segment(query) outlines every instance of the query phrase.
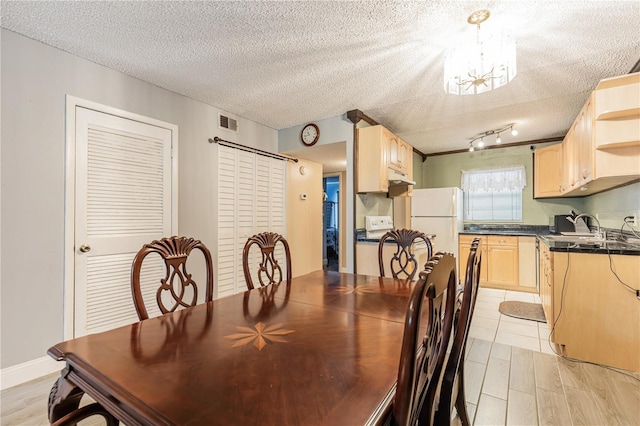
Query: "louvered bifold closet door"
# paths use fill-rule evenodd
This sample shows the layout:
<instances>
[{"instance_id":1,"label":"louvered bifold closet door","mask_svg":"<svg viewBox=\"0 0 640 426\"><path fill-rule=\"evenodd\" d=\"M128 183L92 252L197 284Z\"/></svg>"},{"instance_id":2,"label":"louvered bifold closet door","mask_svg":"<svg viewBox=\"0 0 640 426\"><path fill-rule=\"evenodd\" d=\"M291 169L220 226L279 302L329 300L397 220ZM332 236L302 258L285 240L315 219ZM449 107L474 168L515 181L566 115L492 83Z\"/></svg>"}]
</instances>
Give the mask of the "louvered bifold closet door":
<instances>
[{"instance_id":1,"label":"louvered bifold closet door","mask_svg":"<svg viewBox=\"0 0 640 426\"><path fill-rule=\"evenodd\" d=\"M256 229L256 233L270 231L285 236L285 223L284 218L285 204L285 187L286 165L285 161L275 159L262 156L258 156L256 171L257 192ZM286 271L286 262L282 245L278 244L275 251L275 256L282 268L283 272Z\"/></svg>"},{"instance_id":2,"label":"louvered bifold closet door","mask_svg":"<svg viewBox=\"0 0 640 426\"><path fill-rule=\"evenodd\" d=\"M77 107L76 115L76 221L75 250L76 254L75 301L75 336L99 332L138 321L131 293L130 274L133 258L142 245L171 234L171 130ZM164 276L164 268L158 256L148 256L142 276L144 294L152 301L160 278ZM159 314L154 302L148 305L151 316ZM91 248L86 253L79 250L83 245Z\"/></svg>"},{"instance_id":3,"label":"louvered bifold closet door","mask_svg":"<svg viewBox=\"0 0 640 426\"><path fill-rule=\"evenodd\" d=\"M218 201L217 205L218 211L218 223L217 260L216 264L217 278L216 282L217 298L235 294L236 272L236 255L235 251L236 241L236 171L236 150L218 144Z\"/></svg>"},{"instance_id":4,"label":"louvered bifold closet door","mask_svg":"<svg viewBox=\"0 0 640 426\"><path fill-rule=\"evenodd\" d=\"M247 290L242 265L242 254L245 244L249 237L261 232L271 231L285 235L285 185L286 173L285 162L219 145L218 155L218 298ZM251 251L249 258L249 265L254 278L254 283L259 283L255 274L261 256L256 251ZM284 258L282 253L277 252L280 258Z\"/></svg>"},{"instance_id":5,"label":"louvered bifold closet door","mask_svg":"<svg viewBox=\"0 0 640 426\"><path fill-rule=\"evenodd\" d=\"M255 154L250 153L218 145L218 259L217 263L218 273L217 285L219 298L247 290L242 267L242 253L247 239L253 234L256 184L254 179L255 159Z\"/></svg>"}]
</instances>

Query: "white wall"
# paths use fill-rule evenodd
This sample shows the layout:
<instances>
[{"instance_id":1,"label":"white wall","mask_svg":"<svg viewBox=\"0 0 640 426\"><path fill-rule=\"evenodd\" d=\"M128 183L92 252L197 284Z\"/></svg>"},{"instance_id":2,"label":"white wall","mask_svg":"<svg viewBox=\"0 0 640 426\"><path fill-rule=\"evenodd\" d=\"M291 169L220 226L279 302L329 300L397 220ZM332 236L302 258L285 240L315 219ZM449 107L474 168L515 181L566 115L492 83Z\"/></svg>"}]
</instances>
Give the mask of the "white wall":
<instances>
[{"instance_id":1,"label":"white wall","mask_svg":"<svg viewBox=\"0 0 640 426\"><path fill-rule=\"evenodd\" d=\"M1 369L44 357L49 347L63 340L63 281L65 125L65 98L66 94L179 125L179 234L201 239L216 256L216 204L213 195L216 182L214 149L206 140L214 136L277 153L279 133L275 130L239 117L240 135L217 129L217 115L220 110L64 52L3 29L1 36L1 121L1 192L2 221L0 232L2 260L0 269L1 313Z\"/></svg>"},{"instance_id":2,"label":"white wall","mask_svg":"<svg viewBox=\"0 0 640 426\"><path fill-rule=\"evenodd\" d=\"M354 258L354 186L354 180L353 167L354 163L353 152L353 123L347 119L346 114L314 122L318 125L320 132L320 137L316 145L323 145L346 141L347 168L346 173L346 217L344 222L346 234L346 256L347 272L353 272ZM303 125L300 125L278 131L278 148L279 152L286 152L300 149L302 145L299 138Z\"/></svg>"}]
</instances>

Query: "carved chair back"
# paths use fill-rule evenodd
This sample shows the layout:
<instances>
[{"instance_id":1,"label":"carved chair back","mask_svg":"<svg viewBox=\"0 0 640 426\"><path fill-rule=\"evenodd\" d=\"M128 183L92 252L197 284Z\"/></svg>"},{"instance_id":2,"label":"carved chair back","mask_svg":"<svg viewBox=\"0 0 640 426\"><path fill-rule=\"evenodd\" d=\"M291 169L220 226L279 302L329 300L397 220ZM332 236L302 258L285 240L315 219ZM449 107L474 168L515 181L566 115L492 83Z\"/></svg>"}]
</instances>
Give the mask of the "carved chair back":
<instances>
[{"instance_id":1,"label":"carved chair back","mask_svg":"<svg viewBox=\"0 0 640 426\"><path fill-rule=\"evenodd\" d=\"M432 425L435 417L436 403L436 391L440 383L448 345L451 337L456 286L456 261L453 255L439 252L428 261L423 271L419 272L419 279L410 297L405 323L395 399L392 410L392 424L406 426L419 424ZM421 336L420 320L428 320L425 334Z\"/></svg>"},{"instance_id":2,"label":"carved chair back","mask_svg":"<svg viewBox=\"0 0 640 426\"><path fill-rule=\"evenodd\" d=\"M386 240L393 240L396 245L396 249L389 262L389 267L393 278L403 278L412 279L421 268L412 249L414 243L421 240L426 244L428 252L427 257L429 260L432 255L432 247L430 241L424 233L418 231L402 228L404 229L396 229L389 231L382 236L379 243L378 254L379 268L381 277L385 277L385 272L383 254L383 248Z\"/></svg>"},{"instance_id":3,"label":"carved chair back","mask_svg":"<svg viewBox=\"0 0 640 426\"><path fill-rule=\"evenodd\" d=\"M480 238L475 238L471 244L471 248L467 261L465 282L461 292L457 293L454 315L453 343L445 366L440 393L440 400L436 416L436 424L448 424L454 406L463 425L466 426L471 424L465 400L464 387L464 360L471 321L478 294L478 286L480 282L480 268L482 261L482 252L480 248Z\"/></svg>"},{"instance_id":4,"label":"carved chair back","mask_svg":"<svg viewBox=\"0 0 640 426\"><path fill-rule=\"evenodd\" d=\"M256 245L260 250L260 260L257 270L257 278L261 287L271 284L281 283L284 277L281 265L276 257L276 249L279 245L283 248L286 267L286 280L290 280L292 275L291 268L291 256L288 243L284 237L274 232L264 232L250 237L245 244L243 252L243 270L248 289L255 288L250 267L250 255L252 246Z\"/></svg>"},{"instance_id":5,"label":"carved chair back","mask_svg":"<svg viewBox=\"0 0 640 426\"><path fill-rule=\"evenodd\" d=\"M140 321L149 318L141 286L141 270L145 257L153 252L160 255L164 262L165 268L165 276L160 281L160 285L156 291L156 302L162 314L174 311L180 307L187 308L197 304L198 296L198 286L186 269L187 258L194 249L200 250L204 257L206 269L205 296L203 301L208 302L213 301L214 279L213 263L210 252L201 241L185 237L172 236L163 238L144 245L136 255L133 262L131 276L132 293L136 310Z\"/></svg>"}]
</instances>

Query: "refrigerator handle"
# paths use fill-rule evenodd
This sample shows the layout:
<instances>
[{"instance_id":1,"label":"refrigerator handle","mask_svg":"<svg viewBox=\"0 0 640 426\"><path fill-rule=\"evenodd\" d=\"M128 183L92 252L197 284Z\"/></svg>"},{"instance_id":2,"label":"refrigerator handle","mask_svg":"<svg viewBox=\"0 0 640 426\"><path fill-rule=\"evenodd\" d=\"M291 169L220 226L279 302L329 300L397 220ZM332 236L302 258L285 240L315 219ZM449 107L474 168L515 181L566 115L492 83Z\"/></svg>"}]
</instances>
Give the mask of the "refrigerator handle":
<instances>
[{"instance_id":1,"label":"refrigerator handle","mask_svg":"<svg viewBox=\"0 0 640 426\"><path fill-rule=\"evenodd\" d=\"M455 216L452 221L451 219L452 228L451 226L451 238L453 239L455 236L455 232L457 224L455 218L456 220ZM457 241L454 243L457 244Z\"/></svg>"}]
</instances>

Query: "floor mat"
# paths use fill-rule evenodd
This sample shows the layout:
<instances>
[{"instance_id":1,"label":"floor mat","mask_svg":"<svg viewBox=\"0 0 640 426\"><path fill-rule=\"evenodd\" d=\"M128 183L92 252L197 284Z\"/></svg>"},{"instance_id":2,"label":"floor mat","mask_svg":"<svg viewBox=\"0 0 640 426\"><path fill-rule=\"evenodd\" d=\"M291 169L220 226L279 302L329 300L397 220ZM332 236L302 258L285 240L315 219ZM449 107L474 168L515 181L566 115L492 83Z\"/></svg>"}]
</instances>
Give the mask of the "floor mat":
<instances>
[{"instance_id":1,"label":"floor mat","mask_svg":"<svg viewBox=\"0 0 640 426\"><path fill-rule=\"evenodd\" d=\"M542 305L538 303L533 303L517 301L506 301L499 304L499 312L505 315L518 318L540 322L546 322Z\"/></svg>"}]
</instances>

